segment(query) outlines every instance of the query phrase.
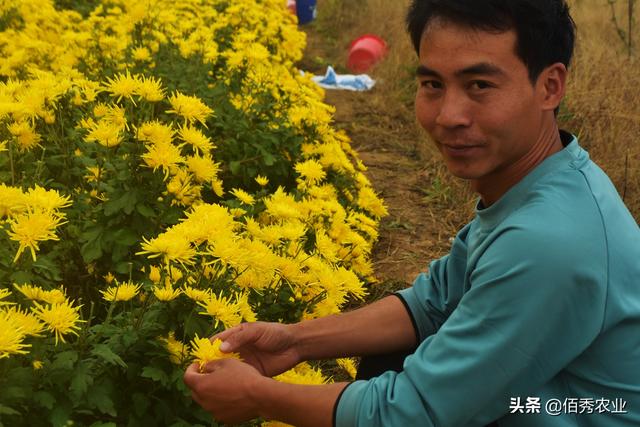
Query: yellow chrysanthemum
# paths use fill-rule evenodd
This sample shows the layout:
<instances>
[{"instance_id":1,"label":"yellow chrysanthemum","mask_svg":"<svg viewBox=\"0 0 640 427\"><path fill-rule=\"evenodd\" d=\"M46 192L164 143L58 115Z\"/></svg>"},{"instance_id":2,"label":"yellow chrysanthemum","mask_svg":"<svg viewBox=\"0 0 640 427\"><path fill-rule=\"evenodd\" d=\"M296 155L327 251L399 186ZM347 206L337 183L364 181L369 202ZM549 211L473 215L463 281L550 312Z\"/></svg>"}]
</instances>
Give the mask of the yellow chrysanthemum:
<instances>
[{"instance_id":1,"label":"yellow chrysanthemum","mask_svg":"<svg viewBox=\"0 0 640 427\"><path fill-rule=\"evenodd\" d=\"M243 203L249 205L253 205L255 202L255 198L244 190L235 188L237 189L235 189L231 190L231 194L232 194L239 200Z\"/></svg>"},{"instance_id":2,"label":"yellow chrysanthemum","mask_svg":"<svg viewBox=\"0 0 640 427\"><path fill-rule=\"evenodd\" d=\"M171 126L155 121L152 122L146 122L142 124L137 129L136 136L138 140L155 144L171 144L175 132L174 131Z\"/></svg>"},{"instance_id":3,"label":"yellow chrysanthemum","mask_svg":"<svg viewBox=\"0 0 640 427\"><path fill-rule=\"evenodd\" d=\"M180 138L187 144L189 144L196 152L201 153L209 153L215 146L212 142L210 138L205 135L198 129L189 125L185 125L180 128L178 133Z\"/></svg>"},{"instance_id":4,"label":"yellow chrysanthemum","mask_svg":"<svg viewBox=\"0 0 640 427\"><path fill-rule=\"evenodd\" d=\"M72 203L70 196L62 196L57 190L53 189L48 190L37 185L35 187L30 189L25 193L24 198L25 203L31 208L37 209L49 212L53 212L66 207L70 206Z\"/></svg>"},{"instance_id":5,"label":"yellow chrysanthemum","mask_svg":"<svg viewBox=\"0 0 640 427\"><path fill-rule=\"evenodd\" d=\"M183 285L182 289L185 295L189 298L195 301L199 302L203 302L209 299L211 294L210 291L206 290L197 289L187 285Z\"/></svg>"},{"instance_id":6,"label":"yellow chrysanthemum","mask_svg":"<svg viewBox=\"0 0 640 427\"><path fill-rule=\"evenodd\" d=\"M15 317L7 312L0 310L0 359L8 357L13 354L24 354L28 353L24 349L31 346L23 343L25 337L25 333Z\"/></svg>"},{"instance_id":7,"label":"yellow chrysanthemum","mask_svg":"<svg viewBox=\"0 0 640 427\"><path fill-rule=\"evenodd\" d=\"M307 362L303 362L290 370L283 373L273 378L281 382L296 384L311 385L319 385L327 383L328 381L319 369L312 368Z\"/></svg>"},{"instance_id":8,"label":"yellow chrysanthemum","mask_svg":"<svg viewBox=\"0 0 640 427\"><path fill-rule=\"evenodd\" d=\"M46 328L55 334L55 342L57 346L58 340L65 342L64 335L69 334L78 335L77 330L79 330L79 323L84 322L80 317L79 312L80 306L74 308L71 302L65 301L64 303L52 304L46 308L34 301L34 305L31 309L38 319L44 323Z\"/></svg>"},{"instance_id":9,"label":"yellow chrysanthemum","mask_svg":"<svg viewBox=\"0 0 640 427\"><path fill-rule=\"evenodd\" d=\"M141 156L147 166L151 168L155 171L160 168L164 171L165 177L176 168L178 164L183 162L184 160L178 147L169 142L162 142L147 146L147 152Z\"/></svg>"},{"instance_id":10,"label":"yellow chrysanthemum","mask_svg":"<svg viewBox=\"0 0 640 427\"><path fill-rule=\"evenodd\" d=\"M121 127L106 120L102 120L93 126L85 137L85 141L90 142L96 142L105 147L110 148L118 146L122 141Z\"/></svg>"},{"instance_id":11,"label":"yellow chrysanthemum","mask_svg":"<svg viewBox=\"0 0 640 427\"><path fill-rule=\"evenodd\" d=\"M37 286L33 285L23 284L25 285L19 285L14 283L13 286L27 298L31 300L41 300L41 297L44 291L43 289Z\"/></svg>"},{"instance_id":12,"label":"yellow chrysanthemum","mask_svg":"<svg viewBox=\"0 0 640 427\"><path fill-rule=\"evenodd\" d=\"M219 170L219 164L215 163L210 156L202 156L196 155L187 157L186 161L186 165L197 181L201 183L213 181L216 177Z\"/></svg>"},{"instance_id":13,"label":"yellow chrysanthemum","mask_svg":"<svg viewBox=\"0 0 640 427\"><path fill-rule=\"evenodd\" d=\"M6 217L10 217L16 213L21 212L26 208L26 202L24 198L24 194L20 188L13 187L0 183L0 220Z\"/></svg>"},{"instance_id":14,"label":"yellow chrysanthemum","mask_svg":"<svg viewBox=\"0 0 640 427\"><path fill-rule=\"evenodd\" d=\"M15 122L10 125L7 128L11 134L15 137L19 151L28 151L38 146L41 140L41 135L35 132L32 126L27 122Z\"/></svg>"},{"instance_id":15,"label":"yellow chrysanthemum","mask_svg":"<svg viewBox=\"0 0 640 427\"><path fill-rule=\"evenodd\" d=\"M134 298L138 294L140 290L142 285L129 282L124 283L116 285L118 286L113 286L104 291L99 291L103 294L103 299L110 302L121 301L128 301Z\"/></svg>"},{"instance_id":16,"label":"yellow chrysanthemum","mask_svg":"<svg viewBox=\"0 0 640 427\"><path fill-rule=\"evenodd\" d=\"M169 99L172 109L165 112L172 113L182 116L185 120L186 123L192 123L197 121L206 126L205 122L208 116L212 114L213 110L206 105L198 98L194 96L188 96L176 91Z\"/></svg>"},{"instance_id":17,"label":"yellow chrysanthemum","mask_svg":"<svg viewBox=\"0 0 640 427\"><path fill-rule=\"evenodd\" d=\"M269 181L270 180L266 177L259 175L255 177L255 180L259 185L264 187L264 186L268 185Z\"/></svg>"},{"instance_id":18,"label":"yellow chrysanthemum","mask_svg":"<svg viewBox=\"0 0 640 427\"><path fill-rule=\"evenodd\" d=\"M178 297L181 293L181 289L174 289L170 286L164 286L162 287L158 286L154 286L153 292L157 299L161 301L170 301Z\"/></svg>"},{"instance_id":19,"label":"yellow chrysanthemum","mask_svg":"<svg viewBox=\"0 0 640 427\"><path fill-rule=\"evenodd\" d=\"M107 78L105 83L103 84L104 90L110 93L112 97L116 97L117 102L120 102L122 98L127 98L132 102L134 102L133 97L137 92L139 85L139 81L135 77L130 75L129 71L123 74L121 73L116 75L112 78Z\"/></svg>"},{"instance_id":20,"label":"yellow chrysanthemum","mask_svg":"<svg viewBox=\"0 0 640 427\"><path fill-rule=\"evenodd\" d=\"M147 61L151 59L151 54L149 50L145 47L142 46L135 48L132 51L132 58L137 61Z\"/></svg>"},{"instance_id":21,"label":"yellow chrysanthemum","mask_svg":"<svg viewBox=\"0 0 640 427\"><path fill-rule=\"evenodd\" d=\"M240 324L242 320L242 316L239 312L240 308L238 304L232 301L232 297L218 296L212 293L207 300L202 302L197 302L201 307L205 308L206 312L199 312L199 314L212 316L215 320L214 327L217 327L219 323L223 324L224 328L228 328Z\"/></svg>"},{"instance_id":22,"label":"yellow chrysanthemum","mask_svg":"<svg viewBox=\"0 0 640 427\"><path fill-rule=\"evenodd\" d=\"M340 358L336 360L336 361L339 366L347 372L349 376L353 379L355 379L357 372L357 370L354 359L350 358Z\"/></svg>"},{"instance_id":23,"label":"yellow chrysanthemum","mask_svg":"<svg viewBox=\"0 0 640 427\"><path fill-rule=\"evenodd\" d=\"M56 228L63 223L60 217L51 212L36 211L30 210L26 212L9 219L10 226L10 230L7 234L9 235L10 239L19 243L19 247L13 260L14 264L19 258L23 251L28 248L34 261L36 260L36 253L39 249L39 242L50 240L60 240L55 233Z\"/></svg>"},{"instance_id":24,"label":"yellow chrysanthemum","mask_svg":"<svg viewBox=\"0 0 640 427\"><path fill-rule=\"evenodd\" d=\"M35 336L40 336L40 333L44 330L45 326L39 321L37 317L30 313L22 311L21 309L14 306L6 311L17 323L22 328L22 332L26 335Z\"/></svg>"},{"instance_id":25,"label":"yellow chrysanthemum","mask_svg":"<svg viewBox=\"0 0 640 427\"><path fill-rule=\"evenodd\" d=\"M183 264L192 264L196 253L190 242L177 233L166 232L153 239L149 240L143 237L142 251L135 253L138 255L148 255L149 259L162 256L166 263L173 261Z\"/></svg>"},{"instance_id":26,"label":"yellow chrysanthemum","mask_svg":"<svg viewBox=\"0 0 640 427\"><path fill-rule=\"evenodd\" d=\"M8 289L0 289L0 306L5 305L13 305L14 303L6 301L1 301L4 299L10 296L11 294L10 290Z\"/></svg>"},{"instance_id":27,"label":"yellow chrysanthemum","mask_svg":"<svg viewBox=\"0 0 640 427\"><path fill-rule=\"evenodd\" d=\"M157 102L163 100L165 96L160 80L155 79L152 77L143 77L139 79L138 94L141 98L149 102Z\"/></svg>"},{"instance_id":28,"label":"yellow chrysanthemum","mask_svg":"<svg viewBox=\"0 0 640 427\"><path fill-rule=\"evenodd\" d=\"M202 372L204 367L204 366L211 361L227 358L241 359L238 353L223 353L219 348L222 342L221 340L217 339L212 341L207 338L200 338L197 336L191 341L191 355L199 365Z\"/></svg>"},{"instance_id":29,"label":"yellow chrysanthemum","mask_svg":"<svg viewBox=\"0 0 640 427\"><path fill-rule=\"evenodd\" d=\"M181 365L186 359L188 352L187 345L180 341L175 338L175 332L171 332L165 337L160 337L159 339L169 353L169 358L171 362L177 365Z\"/></svg>"},{"instance_id":30,"label":"yellow chrysanthemum","mask_svg":"<svg viewBox=\"0 0 640 427\"><path fill-rule=\"evenodd\" d=\"M38 370L42 369L44 365L42 361L38 360L34 360L32 363L32 366L34 370Z\"/></svg>"},{"instance_id":31,"label":"yellow chrysanthemum","mask_svg":"<svg viewBox=\"0 0 640 427\"><path fill-rule=\"evenodd\" d=\"M313 160L308 160L301 163L297 163L295 166L295 170L299 173L303 180L311 184L316 184L322 180L326 177L326 173L323 168L322 164L317 161Z\"/></svg>"}]
</instances>

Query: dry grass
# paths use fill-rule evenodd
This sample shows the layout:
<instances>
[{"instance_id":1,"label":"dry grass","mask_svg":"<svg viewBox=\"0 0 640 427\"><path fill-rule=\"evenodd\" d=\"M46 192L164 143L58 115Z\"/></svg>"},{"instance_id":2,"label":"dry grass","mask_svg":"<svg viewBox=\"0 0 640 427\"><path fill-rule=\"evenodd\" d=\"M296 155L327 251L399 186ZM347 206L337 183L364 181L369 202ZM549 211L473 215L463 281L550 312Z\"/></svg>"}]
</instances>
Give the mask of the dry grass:
<instances>
[{"instance_id":1,"label":"dry grass","mask_svg":"<svg viewBox=\"0 0 640 427\"><path fill-rule=\"evenodd\" d=\"M561 126L579 135L582 145L588 149L593 159L608 173L636 220L640 219L640 25L638 18L633 40L635 54L630 57L613 24L608 0L572 0L571 4L573 15L578 27L578 43L568 89L568 94L560 120ZM415 54L404 29L404 16L409 0L318 0L320 14L318 27L332 45L335 62L345 64L349 41L364 33L376 33L388 42L389 52L385 60L371 72L378 80L378 88L368 99L368 104L382 115L413 117L412 99L415 88L413 73L416 63ZM398 144L414 144L425 162L432 163L439 182L443 182L454 189L451 204L452 209L470 197L460 184L437 165L437 155L429 144L397 140ZM618 0L616 12L618 23L626 30L626 1Z\"/></svg>"}]
</instances>

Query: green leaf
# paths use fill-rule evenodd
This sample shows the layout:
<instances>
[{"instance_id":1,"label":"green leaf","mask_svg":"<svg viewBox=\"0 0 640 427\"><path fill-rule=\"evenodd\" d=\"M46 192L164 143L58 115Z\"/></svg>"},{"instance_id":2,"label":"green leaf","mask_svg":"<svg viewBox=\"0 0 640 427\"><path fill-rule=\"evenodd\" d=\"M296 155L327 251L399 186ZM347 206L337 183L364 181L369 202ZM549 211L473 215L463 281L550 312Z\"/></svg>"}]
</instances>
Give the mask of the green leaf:
<instances>
[{"instance_id":1,"label":"green leaf","mask_svg":"<svg viewBox=\"0 0 640 427\"><path fill-rule=\"evenodd\" d=\"M68 350L57 354L51 366L52 369L60 369L69 370L73 369L73 367L78 358L78 356L76 352L72 350Z\"/></svg>"},{"instance_id":2,"label":"green leaf","mask_svg":"<svg viewBox=\"0 0 640 427\"><path fill-rule=\"evenodd\" d=\"M241 163L238 161L233 161L229 162L229 168L231 171L233 175L238 175L240 171L241 167Z\"/></svg>"},{"instance_id":3,"label":"green leaf","mask_svg":"<svg viewBox=\"0 0 640 427\"><path fill-rule=\"evenodd\" d=\"M54 407L49 419L51 423L54 427L59 427L66 426L69 419L71 413L71 409L69 405L65 403L66 404L58 404Z\"/></svg>"},{"instance_id":4,"label":"green leaf","mask_svg":"<svg viewBox=\"0 0 640 427\"><path fill-rule=\"evenodd\" d=\"M165 372L155 367L151 366L147 366L143 368L141 376L143 377L152 379L152 380L160 383L164 386L169 385L169 378Z\"/></svg>"},{"instance_id":5,"label":"green leaf","mask_svg":"<svg viewBox=\"0 0 640 427\"><path fill-rule=\"evenodd\" d=\"M124 368L128 367L127 366L120 356L113 352L109 346L105 344L99 344L94 347L91 353L96 356L101 358L108 363L118 365Z\"/></svg>"},{"instance_id":6,"label":"green leaf","mask_svg":"<svg viewBox=\"0 0 640 427\"><path fill-rule=\"evenodd\" d=\"M53 395L45 391L38 391L33 394L33 400L41 406L50 410L53 409L56 400Z\"/></svg>"},{"instance_id":7,"label":"green leaf","mask_svg":"<svg viewBox=\"0 0 640 427\"><path fill-rule=\"evenodd\" d=\"M136 211L141 215L146 218L155 218L156 216L156 212L150 207L144 204L140 203L136 205Z\"/></svg>"},{"instance_id":8,"label":"green leaf","mask_svg":"<svg viewBox=\"0 0 640 427\"><path fill-rule=\"evenodd\" d=\"M0 414L5 415L20 415L20 412L19 412L12 408L11 407L0 404Z\"/></svg>"},{"instance_id":9,"label":"green leaf","mask_svg":"<svg viewBox=\"0 0 640 427\"><path fill-rule=\"evenodd\" d=\"M73 401L78 401L88 390L89 386L93 384L93 379L90 375L90 367L86 364L82 364L74 371L69 388L70 396Z\"/></svg>"},{"instance_id":10,"label":"green leaf","mask_svg":"<svg viewBox=\"0 0 640 427\"><path fill-rule=\"evenodd\" d=\"M97 408L101 412L115 417L117 413L115 409L113 401L108 393L109 390L103 386L93 387L91 393L87 393L87 400L90 406Z\"/></svg>"},{"instance_id":11,"label":"green leaf","mask_svg":"<svg viewBox=\"0 0 640 427\"><path fill-rule=\"evenodd\" d=\"M140 416L144 416L150 404L149 399L150 398L145 395L141 393L134 393L132 397L133 404L135 413Z\"/></svg>"},{"instance_id":12,"label":"green leaf","mask_svg":"<svg viewBox=\"0 0 640 427\"><path fill-rule=\"evenodd\" d=\"M117 427L116 423L112 422L96 422L92 424L91 423L90 427Z\"/></svg>"},{"instance_id":13,"label":"green leaf","mask_svg":"<svg viewBox=\"0 0 640 427\"><path fill-rule=\"evenodd\" d=\"M89 263L96 260L102 256L101 239L99 235L97 238L93 239L82 245L80 251L84 261L87 263Z\"/></svg>"}]
</instances>

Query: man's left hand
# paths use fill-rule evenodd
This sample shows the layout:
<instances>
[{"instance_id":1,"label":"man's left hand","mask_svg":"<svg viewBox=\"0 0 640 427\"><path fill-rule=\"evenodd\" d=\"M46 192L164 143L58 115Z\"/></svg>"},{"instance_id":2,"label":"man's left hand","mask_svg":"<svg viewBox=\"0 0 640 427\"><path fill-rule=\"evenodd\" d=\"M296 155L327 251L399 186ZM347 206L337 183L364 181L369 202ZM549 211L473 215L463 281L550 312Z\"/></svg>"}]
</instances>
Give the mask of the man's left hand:
<instances>
[{"instance_id":1,"label":"man's left hand","mask_svg":"<svg viewBox=\"0 0 640 427\"><path fill-rule=\"evenodd\" d=\"M254 397L257 385L264 377L253 367L236 359L229 358L211 362L204 366L203 372L200 372L199 364L195 363L189 366L184 375L184 382L192 391L192 398L207 411L211 413L216 420L228 424L236 424L244 422L259 416L259 406Z\"/></svg>"}]
</instances>

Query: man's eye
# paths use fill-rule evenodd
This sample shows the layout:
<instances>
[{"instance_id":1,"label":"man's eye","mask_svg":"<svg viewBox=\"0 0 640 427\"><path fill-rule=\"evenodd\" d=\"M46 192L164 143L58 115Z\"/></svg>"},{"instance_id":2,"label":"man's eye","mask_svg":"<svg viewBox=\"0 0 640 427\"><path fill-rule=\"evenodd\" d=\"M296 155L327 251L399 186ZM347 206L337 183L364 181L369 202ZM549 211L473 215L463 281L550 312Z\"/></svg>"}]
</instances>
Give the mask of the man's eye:
<instances>
[{"instance_id":1,"label":"man's eye","mask_svg":"<svg viewBox=\"0 0 640 427\"><path fill-rule=\"evenodd\" d=\"M470 88L476 90L481 90L488 89L494 87L491 83L490 83L486 81L478 80L476 81L472 81L470 84Z\"/></svg>"},{"instance_id":2,"label":"man's eye","mask_svg":"<svg viewBox=\"0 0 640 427\"><path fill-rule=\"evenodd\" d=\"M421 81L420 82L420 86L429 89L433 90L434 89L441 89L443 85L439 82L434 80L423 80Z\"/></svg>"}]
</instances>

